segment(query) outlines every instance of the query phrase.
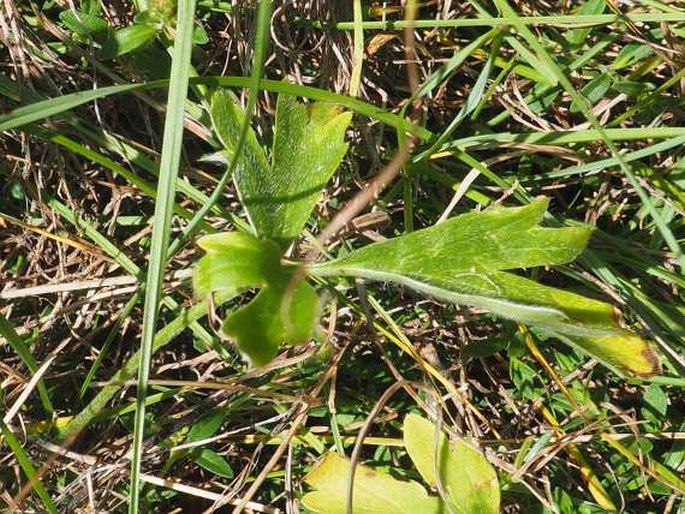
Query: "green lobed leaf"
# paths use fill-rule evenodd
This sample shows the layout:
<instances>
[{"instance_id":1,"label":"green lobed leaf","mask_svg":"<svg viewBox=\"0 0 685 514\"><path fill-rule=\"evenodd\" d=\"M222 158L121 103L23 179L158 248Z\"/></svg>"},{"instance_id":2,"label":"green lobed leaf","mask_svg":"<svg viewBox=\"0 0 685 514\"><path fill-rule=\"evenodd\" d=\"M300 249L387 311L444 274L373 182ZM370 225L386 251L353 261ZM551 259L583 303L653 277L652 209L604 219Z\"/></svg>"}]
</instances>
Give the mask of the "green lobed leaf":
<instances>
[{"instance_id":1,"label":"green lobed leaf","mask_svg":"<svg viewBox=\"0 0 685 514\"><path fill-rule=\"evenodd\" d=\"M547 200L540 197L527 206L515 208L499 208L480 213L468 213L438 225L397 238L370 245L339 259L309 267L310 273L321 276L344 275L398 283L442 300L484 308L506 318L540 327L560 336L564 341L578 346L622 374L647 377L660 372L659 361L651 343L620 327L616 310L609 304L539 284L526 278L504 271L515 268L566 263L574 258L584 249L590 234L590 228L545 229L536 226L546 210Z\"/></svg>"},{"instance_id":2,"label":"green lobed leaf","mask_svg":"<svg viewBox=\"0 0 685 514\"><path fill-rule=\"evenodd\" d=\"M438 498L429 496L424 488L419 483L398 480L386 473L378 472L368 467L360 465L356 468L353 492L353 513L358 514L405 514L409 513L436 514L443 512ZM313 513L334 514L346 514L347 492L347 485L351 464L349 460L335 453L329 452L315 469L306 476L305 482L315 490L303 496L302 503L305 508Z\"/></svg>"},{"instance_id":3,"label":"green lobed leaf","mask_svg":"<svg viewBox=\"0 0 685 514\"><path fill-rule=\"evenodd\" d=\"M275 357L282 342L291 345L306 343L313 335L318 314L318 299L314 288L304 280L291 283L294 270L281 264L280 259L281 251L274 242L257 238L249 234L238 232L207 235L199 240L197 244L207 252L196 265L194 276L194 287L196 294L200 296L217 291L242 289L252 287L262 288L252 301L230 314L223 323L222 332L228 337L234 339L241 352L256 366L265 365Z\"/></svg>"},{"instance_id":4,"label":"green lobed leaf","mask_svg":"<svg viewBox=\"0 0 685 514\"><path fill-rule=\"evenodd\" d=\"M269 363L277 354L281 343L293 345L306 343L313 336L319 308L315 289L305 281L299 281L291 290L287 277L281 283L270 285L262 289L250 303L229 315L224 322L222 330L226 335L234 339L239 349L254 366L262 366Z\"/></svg>"},{"instance_id":5,"label":"green lobed leaf","mask_svg":"<svg viewBox=\"0 0 685 514\"><path fill-rule=\"evenodd\" d=\"M259 232L286 245L300 234L323 189L340 164L349 146L344 141L345 133L352 117L352 113L341 113L338 107L329 104L317 103L306 106L290 95L279 95L277 103L271 172L266 183L252 181L252 177L246 177L242 180L244 196L248 209L252 209Z\"/></svg>"},{"instance_id":6,"label":"green lobed leaf","mask_svg":"<svg viewBox=\"0 0 685 514\"><path fill-rule=\"evenodd\" d=\"M280 94L277 101L272 161L270 166L253 130L249 133L245 149L234 175L234 181L255 233L261 237L278 241L284 249L299 235L322 191L344 157L348 146L344 141L345 132L351 119L351 113L340 113L337 107L323 103L316 103L306 106L292 96ZM219 91L212 102L212 117L215 130L229 152L238 137L240 125L244 115L230 93Z\"/></svg>"},{"instance_id":7,"label":"green lobed leaf","mask_svg":"<svg viewBox=\"0 0 685 514\"><path fill-rule=\"evenodd\" d=\"M207 253L199 260L194 273L194 288L196 295L203 296L212 292L227 289L264 286L269 282L276 280L280 272L280 251L277 245L270 241L260 240L249 234L238 232L228 232L201 237L197 243Z\"/></svg>"},{"instance_id":8,"label":"green lobed leaf","mask_svg":"<svg viewBox=\"0 0 685 514\"><path fill-rule=\"evenodd\" d=\"M341 259L322 265L324 269L334 267L339 270L372 269L381 270L386 273L399 273L417 278L442 274L478 275L483 272L553 264L561 264L573 260L584 248L590 235L590 229L586 227L553 229L536 227L546 210L547 202L546 198L538 198L529 205L515 208L497 208L482 212L469 213L448 220L443 223L396 238L367 246Z\"/></svg>"},{"instance_id":9,"label":"green lobed leaf","mask_svg":"<svg viewBox=\"0 0 685 514\"><path fill-rule=\"evenodd\" d=\"M435 424L415 414L410 414L405 417L403 428L405 446L412 460L426 482L434 488L438 483L436 470L439 471L440 481L456 511L465 514L499 514L500 496L499 484L496 472L484 456L463 441L448 442L444 434L440 431L438 441L435 440L436 433Z\"/></svg>"}]
</instances>

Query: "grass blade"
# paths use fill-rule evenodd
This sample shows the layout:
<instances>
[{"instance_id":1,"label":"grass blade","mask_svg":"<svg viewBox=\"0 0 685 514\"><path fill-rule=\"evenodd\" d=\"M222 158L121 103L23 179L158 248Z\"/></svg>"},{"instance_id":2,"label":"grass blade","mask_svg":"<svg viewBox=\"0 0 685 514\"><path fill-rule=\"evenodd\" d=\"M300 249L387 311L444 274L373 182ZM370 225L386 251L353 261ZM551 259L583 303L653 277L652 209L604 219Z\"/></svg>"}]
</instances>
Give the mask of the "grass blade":
<instances>
[{"instance_id":1,"label":"grass blade","mask_svg":"<svg viewBox=\"0 0 685 514\"><path fill-rule=\"evenodd\" d=\"M555 77L597 133L602 141L618 164L630 184L635 190L643 204L647 209L655 223L665 242L678 261L681 271L685 273L685 256L680 245L648 194L639 182L630 166L619 152L614 142L610 137L607 131L592 112L592 108L587 99L577 91L555 61L527 26L519 21L513 24L524 39ZM495 3L501 11L514 20L521 20L506 0L495 0Z\"/></svg>"},{"instance_id":2,"label":"grass blade","mask_svg":"<svg viewBox=\"0 0 685 514\"><path fill-rule=\"evenodd\" d=\"M42 484L33 465L27 455L24 451L20 443L13 433L1 419L0 421L0 429L9 447L14 454L27 477L32 487L40 497L47 512L51 514L57 514L57 510L50 496L45 489Z\"/></svg>"},{"instance_id":3,"label":"grass blade","mask_svg":"<svg viewBox=\"0 0 685 514\"><path fill-rule=\"evenodd\" d=\"M7 114L0 116L0 132L6 131L50 117L70 110L74 108L102 97L113 94L155 87L154 83L146 84L131 84L111 86L90 90L78 92L33 103L16 109ZM161 87L162 83L157 85Z\"/></svg>"},{"instance_id":4,"label":"grass blade","mask_svg":"<svg viewBox=\"0 0 685 514\"><path fill-rule=\"evenodd\" d=\"M354 29L353 44L353 65L350 79L349 90L350 96L354 97L358 96L361 83L361 76L364 58L364 37L362 23L363 25L363 14L361 0L353 0Z\"/></svg>"},{"instance_id":5,"label":"grass blade","mask_svg":"<svg viewBox=\"0 0 685 514\"><path fill-rule=\"evenodd\" d=\"M5 115L0 115L0 132L18 128L67 111L81 105L110 95L166 87L170 81L165 79L143 83L112 86L62 96L56 99L42 100L23 107L20 107ZM341 106L382 122L400 131L413 133L418 138L428 140L434 136L429 130L415 125L403 117L371 104L351 97L308 86L304 86L281 81L262 79L259 83L259 88L276 93L282 93L340 105ZM251 87L251 77L212 76L189 79L191 84L203 84L236 88Z\"/></svg>"},{"instance_id":6,"label":"grass blade","mask_svg":"<svg viewBox=\"0 0 685 514\"><path fill-rule=\"evenodd\" d=\"M38 365L35 360L30 350L26 345L23 340L16 332L11 323L0 313L0 334L17 354L31 373L35 373L38 369ZM55 413L45 386L43 379L39 379L37 386L42 404L46 414L51 415Z\"/></svg>"},{"instance_id":7,"label":"grass blade","mask_svg":"<svg viewBox=\"0 0 685 514\"><path fill-rule=\"evenodd\" d=\"M608 25L616 23L637 22L680 22L685 21L685 13L679 12L670 12L666 13L642 13L617 15L613 14L553 16L531 16L525 17L509 16L482 18L462 18L452 19L418 20L410 22L417 29L477 27L513 26L517 25L528 26L553 25L562 25L568 27L594 25ZM361 23L363 30L376 30L383 31L402 30L408 26L409 22L405 20L394 20L390 21L370 21ZM333 27L338 30L354 30L355 22L338 22Z\"/></svg>"},{"instance_id":8,"label":"grass blade","mask_svg":"<svg viewBox=\"0 0 685 514\"><path fill-rule=\"evenodd\" d=\"M247 104L239 138L229 165L211 195L185 227L178 239L174 241L169 250L169 255L176 253L187 239L189 239L202 222L206 214L210 211L220 198L226 186L232 177L242 152L242 148L246 142L257 100L261 76L263 72L269 34L269 22L272 10L272 3L267 0L261 0L259 7L253 64L249 87L250 92Z\"/></svg>"},{"instance_id":9,"label":"grass blade","mask_svg":"<svg viewBox=\"0 0 685 514\"><path fill-rule=\"evenodd\" d=\"M137 405L132 447L131 479L129 514L139 513L140 493L140 478L145 419L145 402L158 310L162 287L174 200L175 186L180 160L183 132L184 105L187 94L193 37L195 0L179 1L177 18L178 22L172 63L159 178L151 249L146 284L141 343L141 354L138 375Z\"/></svg>"}]
</instances>

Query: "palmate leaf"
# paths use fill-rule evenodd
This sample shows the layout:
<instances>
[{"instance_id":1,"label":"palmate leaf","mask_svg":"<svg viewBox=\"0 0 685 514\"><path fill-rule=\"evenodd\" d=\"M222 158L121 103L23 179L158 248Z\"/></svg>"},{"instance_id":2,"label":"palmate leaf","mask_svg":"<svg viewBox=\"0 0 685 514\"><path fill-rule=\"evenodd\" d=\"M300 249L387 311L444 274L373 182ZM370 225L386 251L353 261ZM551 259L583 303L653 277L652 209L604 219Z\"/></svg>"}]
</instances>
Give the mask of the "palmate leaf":
<instances>
[{"instance_id":1,"label":"palmate leaf","mask_svg":"<svg viewBox=\"0 0 685 514\"><path fill-rule=\"evenodd\" d=\"M647 377L660 372L659 361L651 343L619 326L615 309L610 304L542 285L505 270L535 266L561 264L573 260L584 248L590 235L590 228L541 228L537 226L547 208L547 199L539 198L527 206L516 208L499 208L480 213L471 213L456 217L441 224L397 238L370 245L339 259L309 267L309 273L320 276L345 275L398 283L442 300L484 308L503 317L542 328L585 350L621 374Z\"/></svg>"},{"instance_id":2,"label":"palmate leaf","mask_svg":"<svg viewBox=\"0 0 685 514\"><path fill-rule=\"evenodd\" d=\"M195 269L194 282L195 294L204 295L223 289L256 287L262 289L252 301L229 315L223 324L222 332L236 341L239 350L255 365L264 365L274 358L281 344L301 344L312 337L318 313L318 300L314 288L306 282L290 283L293 269L281 265L280 258L284 251L301 232L326 184L341 162L347 150L344 138L352 113L341 113L332 105L317 103L306 106L289 95L280 95L277 102L273 149L270 164L254 131L249 129L233 178L255 235L234 232L202 237L197 244L207 252ZM241 132L244 115L233 95L228 90L219 90L212 97L211 116L216 135L224 147L219 154L223 160L232 157Z\"/></svg>"},{"instance_id":3,"label":"palmate leaf","mask_svg":"<svg viewBox=\"0 0 685 514\"><path fill-rule=\"evenodd\" d=\"M228 315L222 327L222 332L236 342L238 348L253 365L260 366L266 364L275 357L282 343L293 345L307 342L312 337L318 314L318 299L314 289L307 281L291 282L294 267L281 265L281 251L275 242L259 239L247 233L231 232L206 236L198 240L198 245L206 251L196 267L193 280L196 294L200 296L227 289L245 289L253 287L262 288L252 301Z\"/></svg>"},{"instance_id":4,"label":"palmate leaf","mask_svg":"<svg viewBox=\"0 0 685 514\"><path fill-rule=\"evenodd\" d=\"M294 97L280 94L277 101L272 158L270 164L254 133L250 129L246 143L234 175L234 182L256 235L275 241L284 249L300 234L323 189L343 159L348 147L344 140L345 132L351 119L351 113L341 113L337 107L328 104L316 103L306 106ZM212 119L215 130L225 147L225 152L230 155L237 140L244 115L229 92L221 90L214 95L212 103Z\"/></svg>"},{"instance_id":5,"label":"palmate leaf","mask_svg":"<svg viewBox=\"0 0 685 514\"><path fill-rule=\"evenodd\" d=\"M349 146L343 139L352 116L350 112L341 113L336 106L318 103L306 107L291 96L279 95L277 103L271 172L266 183L257 180L251 176L243 178L238 184L248 209L252 211L252 217L259 220L259 231L261 235L283 242L286 246L300 234L323 189L340 164Z\"/></svg>"}]
</instances>

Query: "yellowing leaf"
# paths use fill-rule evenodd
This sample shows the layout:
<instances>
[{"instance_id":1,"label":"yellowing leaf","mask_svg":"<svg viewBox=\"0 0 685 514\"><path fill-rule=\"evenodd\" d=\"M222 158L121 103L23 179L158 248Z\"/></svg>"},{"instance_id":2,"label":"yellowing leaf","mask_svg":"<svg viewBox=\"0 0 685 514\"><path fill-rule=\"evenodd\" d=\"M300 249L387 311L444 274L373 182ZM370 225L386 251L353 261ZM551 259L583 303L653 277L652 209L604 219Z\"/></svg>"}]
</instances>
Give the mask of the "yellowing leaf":
<instances>
[{"instance_id":1,"label":"yellowing leaf","mask_svg":"<svg viewBox=\"0 0 685 514\"><path fill-rule=\"evenodd\" d=\"M569 336L558 334L560 338L584 350L595 357L609 367L615 370L620 374L630 375L647 378L662 373L661 364L651 342L627 330L618 330L614 333L602 336L589 337Z\"/></svg>"},{"instance_id":2,"label":"yellowing leaf","mask_svg":"<svg viewBox=\"0 0 685 514\"><path fill-rule=\"evenodd\" d=\"M403 236L370 245L337 260L309 267L310 273L321 276L344 275L397 283L442 300L484 308L503 317L542 328L581 348L622 374L645 377L660 373L660 364L652 343L619 326L613 306L603 302L539 284L521 276L505 271L520 267L562 264L574 259L584 248L590 233L589 228L541 228L536 226L546 210L547 200L539 197L528 206L515 208L501 208L458 216L444 223Z\"/></svg>"},{"instance_id":3,"label":"yellowing leaf","mask_svg":"<svg viewBox=\"0 0 685 514\"><path fill-rule=\"evenodd\" d=\"M429 496L424 488L416 482L400 481L385 473L378 472L368 467L360 465L356 468L353 492L353 513L358 514L436 514L444 512L438 498ZM326 514L346 514L347 492L347 485L351 464L349 460L335 453L327 453L321 463L305 478L305 482L315 490L302 497L302 505L311 512Z\"/></svg>"},{"instance_id":4,"label":"yellowing leaf","mask_svg":"<svg viewBox=\"0 0 685 514\"><path fill-rule=\"evenodd\" d=\"M429 421L415 414L409 414L405 419L403 427L405 446L412 460L426 482L432 486L438 485L436 470L439 470L440 482L444 488L456 511L465 514L499 514L500 495L499 484L495 470L481 454L463 441L457 441L450 443L442 432L436 434L435 425Z\"/></svg>"},{"instance_id":5,"label":"yellowing leaf","mask_svg":"<svg viewBox=\"0 0 685 514\"><path fill-rule=\"evenodd\" d=\"M432 487L436 487L438 483L436 470L441 468L444 460L448 442L446 437L442 431L436 432L434 425L420 416L414 414L410 414L405 417L403 425L403 437L406 450L425 482Z\"/></svg>"}]
</instances>

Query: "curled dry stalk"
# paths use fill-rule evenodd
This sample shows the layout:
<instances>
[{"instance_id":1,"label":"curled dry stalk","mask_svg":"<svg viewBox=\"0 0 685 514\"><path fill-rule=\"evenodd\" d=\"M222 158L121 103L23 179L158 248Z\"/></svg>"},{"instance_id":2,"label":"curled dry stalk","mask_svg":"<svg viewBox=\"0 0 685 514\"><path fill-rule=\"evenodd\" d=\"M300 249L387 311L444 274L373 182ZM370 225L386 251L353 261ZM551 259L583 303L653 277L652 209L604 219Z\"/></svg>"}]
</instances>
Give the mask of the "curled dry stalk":
<instances>
[{"instance_id":1,"label":"curled dry stalk","mask_svg":"<svg viewBox=\"0 0 685 514\"><path fill-rule=\"evenodd\" d=\"M321 232L306 254L301 265L294 271L286 289L285 300L282 304L281 309L283 319L291 323L289 315L291 300L298 284L306 278L306 265L314 263L321 254L326 244L370 204L378 198L383 190L397 177L408 160L417 141L415 131L399 135L399 148L394 156L369 183L365 188L358 193L335 215L331 221ZM407 79L411 94L410 103L412 109L410 118L414 123L413 128L418 127L417 122L420 105L420 100L415 96L419 86L418 71L416 60L414 27L411 22L416 18L417 6L415 0L408 0L404 18L409 22L403 31L405 55L407 59Z\"/></svg>"},{"instance_id":2,"label":"curled dry stalk","mask_svg":"<svg viewBox=\"0 0 685 514\"><path fill-rule=\"evenodd\" d=\"M401 135L399 149L391 160L371 181L371 182L340 210L318 236L316 241L306 254L302 265L298 266L288 282L281 310L283 319L292 323L288 314L294 292L300 282L306 278L306 264L312 264L321 254L321 249L356 216L372 202L378 198L380 194L399 174L409 158L416 143L416 136L412 132ZM306 418L309 406L304 403L283 440L261 472L251 486L234 512L237 514L241 512L257 491L270 471L283 455L290 441ZM404 30L405 53L408 57L407 76L413 99L418 87L418 73L415 59L413 27L410 23ZM397 389L405 386L405 382L398 382L384 394L385 401L379 401L380 408ZM415 19L416 5L415 0L410 0L406 12L408 21ZM334 364L313 392L313 397L319 393L329 378L330 370L336 369ZM353 465L348 495L348 512L351 512L354 471ZM412 102L412 114L417 113L419 101L415 98ZM355 447L357 456L363 440L363 431ZM341 357L342 352L336 361Z\"/></svg>"},{"instance_id":3,"label":"curled dry stalk","mask_svg":"<svg viewBox=\"0 0 685 514\"><path fill-rule=\"evenodd\" d=\"M322 232L318 238L319 244L313 245L306 259L307 263L313 262L318 256L322 247L370 203L378 197L380 193L399 173L411 154L416 142L416 137L412 133L400 138L400 148L393 158L372 181L367 188L359 193L335 216L331 222ZM417 6L415 0L408 0L404 18L409 22L404 31L404 47L407 64L407 78L412 97L412 121L416 121L415 117L421 100L414 98L419 86L416 59L414 28L412 22L416 19ZM399 381L386 390L376 404L359 433L352 454L347 489L346 510L348 514L352 514L355 471L364 438L370 427L374 418L389 399L399 390L407 386L407 382ZM304 267L298 274L304 275Z\"/></svg>"}]
</instances>

